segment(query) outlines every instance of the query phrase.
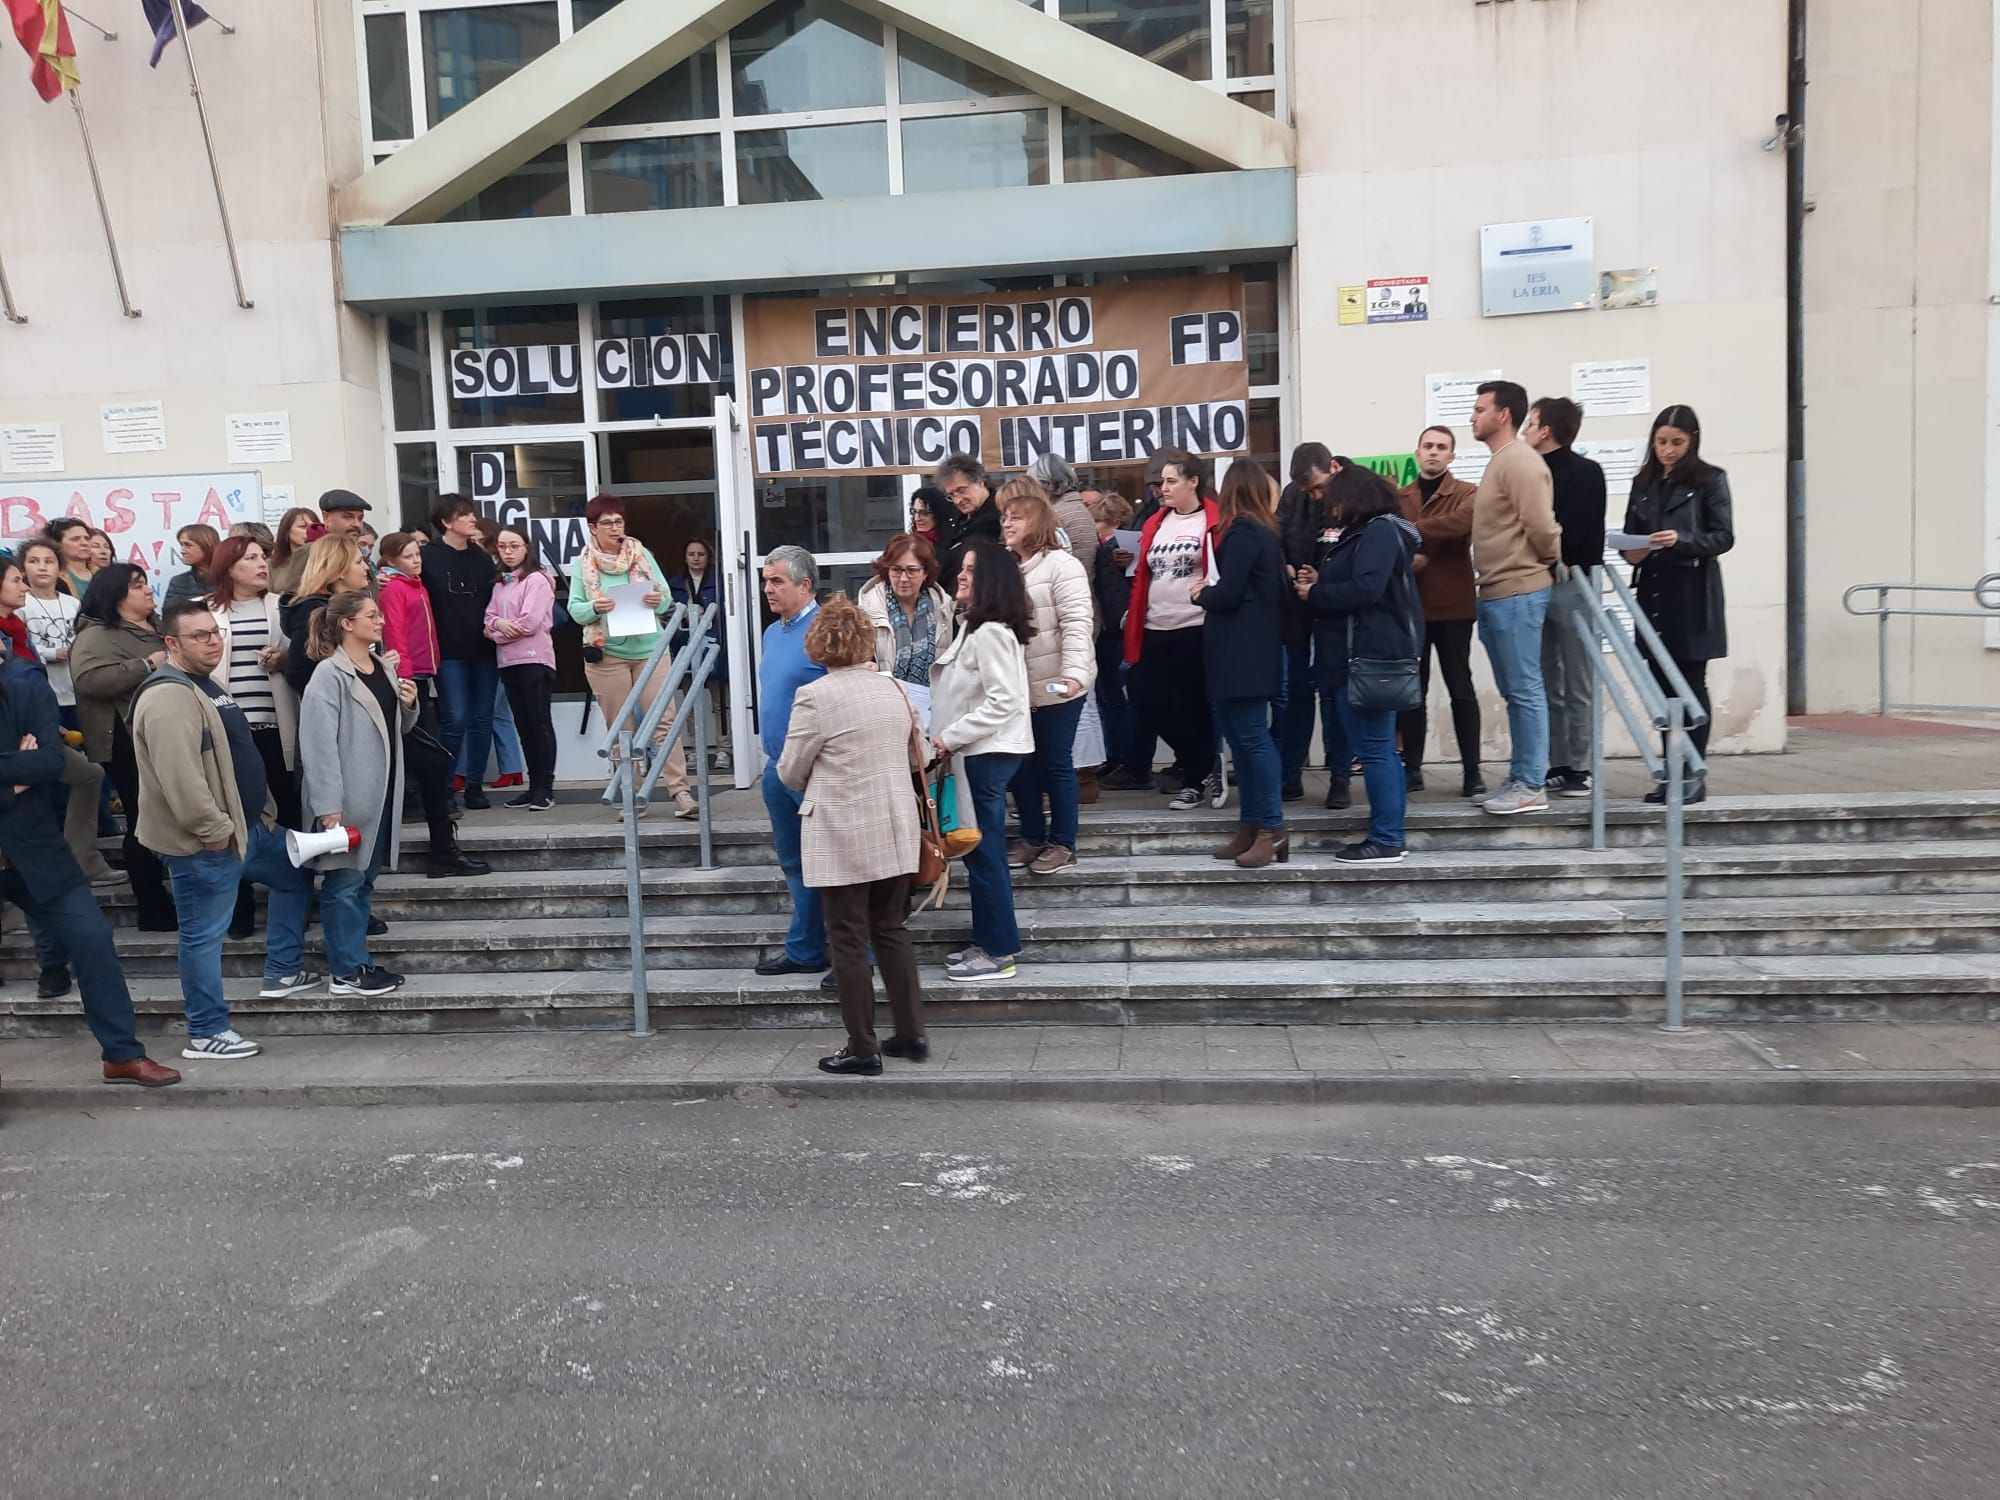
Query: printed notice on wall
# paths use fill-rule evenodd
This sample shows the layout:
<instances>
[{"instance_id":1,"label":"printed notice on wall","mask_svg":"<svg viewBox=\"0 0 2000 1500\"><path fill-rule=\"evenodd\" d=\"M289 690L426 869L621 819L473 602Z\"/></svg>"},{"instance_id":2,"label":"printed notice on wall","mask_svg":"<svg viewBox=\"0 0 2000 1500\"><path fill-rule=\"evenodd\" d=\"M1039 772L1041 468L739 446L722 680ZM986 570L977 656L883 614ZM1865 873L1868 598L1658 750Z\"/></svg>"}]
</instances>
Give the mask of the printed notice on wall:
<instances>
[{"instance_id":1,"label":"printed notice on wall","mask_svg":"<svg viewBox=\"0 0 2000 1500\"><path fill-rule=\"evenodd\" d=\"M1367 284L1366 320L1368 324L1428 321L1429 277L1373 278Z\"/></svg>"},{"instance_id":2,"label":"printed notice on wall","mask_svg":"<svg viewBox=\"0 0 2000 1500\"><path fill-rule=\"evenodd\" d=\"M1360 284L1340 285L1337 290L1338 300L1338 324L1342 326L1362 325L1367 321L1366 310L1367 286Z\"/></svg>"},{"instance_id":3,"label":"printed notice on wall","mask_svg":"<svg viewBox=\"0 0 2000 1500\"><path fill-rule=\"evenodd\" d=\"M164 450L167 446L163 402L150 402L107 404L101 406L102 445L107 454L131 453Z\"/></svg>"},{"instance_id":4,"label":"printed notice on wall","mask_svg":"<svg viewBox=\"0 0 2000 1500\"><path fill-rule=\"evenodd\" d=\"M58 472L65 466L60 423L10 425L0 428L0 472L15 473Z\"/></svg>"},{"instance_id":5,"label":"printed notice on wall","mask_svg":"<svg viewBox=\"0 0 2000 1500\"><path fill-rule=\"evenodd\" d=\"M1586 417L1649 415L1651 411L1650 360L1631 360L1579 363L1572 366L1572 398L1582 407Z\"/></svg>"},{"instance_id":6,"label":"printed notice on wall","mask_svg":"<svg viewBox=\"0 0 2000 1500\"><path fill-rule=\"evenodd\" d=\"M228 462L247 464L292 461L292 445L288 411L230 414L225 417Z\"/></svg>"},{"instance_id":7,"label":"printed notice on wall","mask_svg":"<svg viewBox=\"0 0 2000 1500\"><path fill-rule=\"evenodd\" d=\"M296 505L294 485L272 485L263 487L262 518L265 525L275 528L279 525L285 512Z\"/></svg>"},{"instance_id":8,"label":"printed notice on wall","mask_svg":"<svg viewBox=\"0 0 2000 1500\"><path fill-rule=\"evenodd\" d=\"M1629 493L1632 482L1644 460L1646 445L1645 440L1620 440L1616 441L1579 441L1574 445L1576 453L1598 463L1604 472L1607 493L1613 518L1622 517L1621 502Z\"/></svg>"},{"instance_id":9,"label":"printed notice on wall","mask_svg":"<svg viewBox=\"0 0 2000 1500\"><path fill-rule=\"evenodd\" d=\"M1502 378L1501 370L1493 370L1427 375L1426 380L1426 424L1453 427L1469 426L1479 384Z\"/></svg>"}]
</instances>

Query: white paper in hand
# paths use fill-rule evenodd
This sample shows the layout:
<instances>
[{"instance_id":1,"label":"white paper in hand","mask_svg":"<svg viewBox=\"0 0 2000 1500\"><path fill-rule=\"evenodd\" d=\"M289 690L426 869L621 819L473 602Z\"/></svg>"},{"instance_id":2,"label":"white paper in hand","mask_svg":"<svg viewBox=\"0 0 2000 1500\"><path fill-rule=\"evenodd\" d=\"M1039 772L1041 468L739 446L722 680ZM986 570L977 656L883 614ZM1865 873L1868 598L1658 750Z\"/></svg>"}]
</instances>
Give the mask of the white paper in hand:
<instances>
[{"instance_id":1,"label":"white paper in hand","mask_svg":"<svg viewBox=\"0 0 2000 1500\"><path fill-rule=\"evenodd\" d=\"M645 596L656 587L652 582L640 579L604 588L604 595L614 604L611 613L602 617L607 636L615 638L649 635L660 627L654 607L645 603Z\"/></svg>"},{"instance_id":2,"label":"white paper in hand","mask_svg":"<svg viewBox=\"0 0 2000 1500\"><path fill-rule=\"evenodd\" d=\"M1606 535L1606 545L1608 549L1622 552L1629 551L1647 551L1658 550L1649 535L1635 534L1622 531L1609 531Z\"/></svg>"}]
</instances>

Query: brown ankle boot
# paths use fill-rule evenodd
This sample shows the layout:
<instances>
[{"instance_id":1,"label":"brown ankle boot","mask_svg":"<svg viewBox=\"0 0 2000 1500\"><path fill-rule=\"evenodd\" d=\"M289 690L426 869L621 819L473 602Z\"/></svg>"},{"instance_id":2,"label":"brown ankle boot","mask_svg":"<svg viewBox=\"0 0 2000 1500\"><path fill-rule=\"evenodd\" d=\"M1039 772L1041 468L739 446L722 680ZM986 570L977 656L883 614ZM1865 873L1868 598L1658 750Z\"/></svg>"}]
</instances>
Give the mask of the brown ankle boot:
<instances>
[{"instance_id":1,"label":"brown ankle boot","mask_svg":"<svg viewBox=\"0 0 2000 1500\"><path fill-rule=\"evenodd\" d=\"M1100 787L1096 769L1078 770L1079 788L1079 801L1082 806L1096 803L1100 796Z\"/></svg>"},{"instance_id":2,"label":"brown ankle boot","mask_svg":"<svg viewBox=\"0 0 2000 1500\"><path fill-rule=\"evenodd\" d=\"M1217 860L1225 861L1237 859L1253 846L1258 831L1253 825L1240 824L1235 833L1227 842L1213 851L1212 857Z\"/></svg>"},{"instance_id":3,"label":"brown ankle boot","mask_svg":"<svg viewBox=\"0 0 2000 1500\"><path fill-rule=\"evenodd\" d=\"M1236 858L1236 865L1246 869L1260 869L1273 862L1286 863L1289 858L1289 840L1287 830L1259 828L1254 831L1254 838L1248 848Z\"/></svg>"}]
</instances>

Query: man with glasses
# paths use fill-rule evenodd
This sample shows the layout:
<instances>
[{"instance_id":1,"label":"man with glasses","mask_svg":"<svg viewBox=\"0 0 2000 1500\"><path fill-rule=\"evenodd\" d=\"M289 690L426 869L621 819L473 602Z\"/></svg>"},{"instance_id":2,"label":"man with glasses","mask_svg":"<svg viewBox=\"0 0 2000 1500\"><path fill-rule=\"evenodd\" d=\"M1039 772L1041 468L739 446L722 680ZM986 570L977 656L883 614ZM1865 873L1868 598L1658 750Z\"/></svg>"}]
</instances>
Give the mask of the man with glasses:
<instances>
[{"instance_id":1,"label":"man with glasses","mask_svg":"<svg viewBox=\"0 0 2000 1500\"><path fill-rule=\"evenodd\" d=\"M265 975L260 996L278 1000L315 987L323 977L303 964L304 935L312 878L290 862L262 761L244 713L212 678L224 652L221 633L206 603L188 599L169 606L162 622L167 660L139 688L132 707L132 731L141 784L139 840L165 858L179 916L178 966L189 1033L183 1056L189 1059L240 1059L256 1055L262 1048L233 1029L222 990L221 951L241 880L253 880L270 888Z\"/></svg>"},{"instance_id":2,"label":"man with glasses","mask_svg":"<svg viewBox=\"0 0 2000 1500\"><path fill-rule=\"evenodd\" d=\"M940 568L939 583L949 597L953 595L961 562L968 548L982 540L1001 545L1001 519L999 509L992 496L989 475L977 459L965 454L952 454L936 470L935 481L951 504L947 511L937 517L939 529L938 548Z\"/></svg>"}]
</instances>

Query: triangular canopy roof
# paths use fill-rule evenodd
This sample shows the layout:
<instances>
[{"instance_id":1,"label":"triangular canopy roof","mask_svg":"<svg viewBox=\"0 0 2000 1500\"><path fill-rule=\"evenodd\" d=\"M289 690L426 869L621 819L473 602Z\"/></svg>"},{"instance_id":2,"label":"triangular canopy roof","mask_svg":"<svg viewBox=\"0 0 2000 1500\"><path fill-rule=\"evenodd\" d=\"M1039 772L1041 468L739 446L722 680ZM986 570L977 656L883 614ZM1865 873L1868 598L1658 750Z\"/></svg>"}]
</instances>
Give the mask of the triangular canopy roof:
<instances>
[{"instance_id":1,"label":"triangular canopy roof","mask_svg":"<svg viewBox=\"0 0 2000 1500\"><path fill-rule=\"evenodd\" d=\"M519 166L584 127L606 109L753 16L769 0L645 0L615 7L347 184L338 195L339 220L347 228L434 222ZM1017 0L849 0L858 8L1053 102L1075 109L1207 171L1293 166L1296 146L1291 128L1202 84L1184 78Z\"/></svg>"}]
</instances>

